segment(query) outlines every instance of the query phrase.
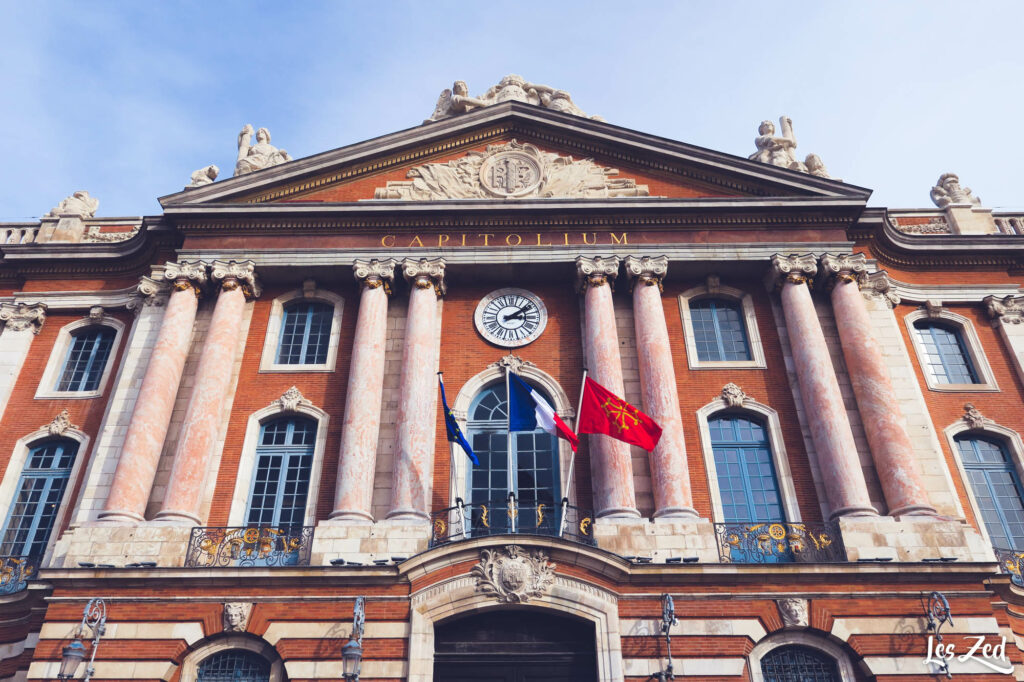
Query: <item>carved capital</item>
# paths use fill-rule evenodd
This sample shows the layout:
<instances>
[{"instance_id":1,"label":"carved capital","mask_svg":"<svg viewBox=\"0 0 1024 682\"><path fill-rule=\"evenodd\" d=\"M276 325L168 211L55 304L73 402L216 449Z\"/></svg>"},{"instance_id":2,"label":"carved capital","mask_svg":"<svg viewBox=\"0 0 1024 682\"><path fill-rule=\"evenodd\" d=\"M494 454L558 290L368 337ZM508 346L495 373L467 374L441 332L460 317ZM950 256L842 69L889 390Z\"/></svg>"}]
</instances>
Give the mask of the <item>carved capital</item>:
<instances>
[{"instance_id":1,"label":"carved capital","mask_svg":"<svg viewBox=\"0 0 1024 682\"><path fill-rule=\"evenodd\" d=\"M970 429L975 430L984 428L986 424L991 423L991 420L983 416L981 412L971 403L964 404L964 414L961 418L968 426Z\"/></svg>"},{"instance_id":2,"label":"carved capital","mask_svg":"<svg viewBox=\"0 0 1024 682\"><path fill-rule=\"evenodd\" d=\"M826 290L830 290L839 282L851 282L861 286L867 275L867 266L865 254L844 254L836 255L825 253L820 258L819 276L824 282Z\"/></svg>"},{"instance_id":3,"label":"carved capital","mask_svg":"<svg viewBox=\"0 0 1024 682\"><path fill-rule=\"evenodd\" d=\"M983 299L988 314L994 324L1021 324L1024 320L1024 297L1011 295L1001 298L989 295Z\"/></svg>"},{"instance_id":4,"label":"carved capital","mask_svg":"<svg viewBox=\"0 0 1024 682\"><path fill-rule=\"evenodd\" d=\"M427 259L417 259L407 258L402 261L403 275L410 285L421 289L433 287L438 299L446 294L445 270L445 262L443 258Z\"/></svg>"},{"instance_id":5,"label":"carved capital","mask_svg":"<svg viewBox=\"0 0 1024 682\"><path fill-rule=\"evenodd\" d=\"M608 284L614 292L614 283L619 267L619 259L613 256L606 258L600 256L591 258L578 255L575 261L576 269L575 287L578 293L583 294L589 287L599 287Z\"/></svg>"},{"instance_id":6,"label":"carved capital","mask_svg":"<svg viewBox=\"0 0 1024 682\"><path fill-rule=\"evenodd\" d=\"M360 284L360 288L368 288L372 289L382 287L387 295L391 295L391 287L394 277L394 269L398 264L395 259L388 258L381 260L376 259L366 260L356 260L353 264L353 274Z\"/></svg>"},{"instance_id":7,"label":"carved capital","mask_svg":"<svg viewBox=\"0 0 1024 682\"><path fill-rule=\"evenodd\" d=\"M71 423L68 410L64 409L47 424L40 427L46 429L51 436L62 436L70 429L78 429L79 427Z\"/></svg>"},{"instance_id":8,"label":"carved capital","mask_svg":"<svg viewBox=\"0 0 1024 682\"><path fill-rule=\"evenodd\" d=\"M662 282L667 273L668 257L662 256L653 258L648 256L637 258L633 256L627 256L624 260L625 271L630 280L630 291L638 284L645 286L658 286L659 292L663 292Z\"/></svg>"},{"instance_id":9,"label":"carved capital","mask_svg":"<svg viewBox=\"0 0 1024 682\"><path fill-rule=\"evenodd\" d=\"M786 283L799 284L806 283L810 286L817 271L817 260L813 254L798 255L794 254L786 255L776 254L771 257L770 268L764 281L770 292L780 290Z\"/></svg>"},{"instance_id":10,"label":"carved capital","mask_svg":"<svg viewBox=\"0 0 1024 682\"><path fill-rule=\"evenodd\" d=\"M171 282L174 290L179 291L192 289L197 297L201 297L204 285L208 282L209 265L201 261L184 261L180 262L167 262L157 276L154 268L154 278L161 279Z\"/></svg>"},{"instance_id":11,"label":"carved capital","mask_svg":"<svg viewBox=\"0 0 1024 682\"><path fill-rule=\"evenodd\" d=\"M867 299L879 298L885 302L887 306L891 308L897 305L901 302L901 298L891 290L891 285L886 271L878 271L865 276L861 288L862 295Z\"/></svg>"},{"instance_id":12,"label":"carved capital","mask_svg":"<svg viewBox=\"0 0 1024 682\"><path fill-rule=\"evenodd\" d=\"M222 290L229 291L241 287L248 301L259 297L262 292L261 287L255 272L255 262L250 260L242 261L225 261L215 260L211 265L211 278L216 282L220 282Z\"/></svg>"},{"instance_id":13,"label":"carved capital","mask_svg":"<svg viewBox=\"0 0 1024 682\"><path fill-rule=\"evenodd\" d=\"M749 398L745 392L736 384L730 382L723 387L720 395L721 399L725 402L728 407L743 407L745 403Z\"/></svg>"},{"instance_id":14,"label":"carved capital","mask_svg":"<svg viewBox=\"0 0 1024 682\"><path fill-rule=\"evenodd\" d=\"M295 412L300 405L312 405L312 402L304 397L296 386L292 386L280 397L270 405L279 407L282 412Z\"/></svg>"},{"instance_id":15,"label":"carved capital","mask_svg":"<svg viewBox=\"0 0 1024 682\"><path fill-rule=\"evenodd\" d=\"M146 276L142 276L135 292L126 306L128 310L139 313L144 306L163 306L165 299L164 295L170 286L164 281L159 273L153 272L157 279Z\"/></svg>"},{"instance_id":16,"label":"carved capital","mask_svg":"<svg viewBox=\"0 0 1024 682\"><path fill-rule=\"evenodd\" d=\"M0 325L12 331L22 331L30 328L34 334L38 334L45 321L47 306L43 303L28 304L24 303L2 303L0 307Z\"/></svg>"}]
</instances>

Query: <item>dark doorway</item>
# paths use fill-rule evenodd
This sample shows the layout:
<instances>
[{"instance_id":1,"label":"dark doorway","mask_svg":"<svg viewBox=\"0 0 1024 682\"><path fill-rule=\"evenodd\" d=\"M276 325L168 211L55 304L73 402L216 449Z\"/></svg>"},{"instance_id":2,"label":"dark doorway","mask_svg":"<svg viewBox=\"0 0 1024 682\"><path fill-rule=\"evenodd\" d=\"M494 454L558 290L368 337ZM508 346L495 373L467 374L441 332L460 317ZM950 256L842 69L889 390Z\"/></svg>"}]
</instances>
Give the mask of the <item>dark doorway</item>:
<instances>
[{"instance_id":1,"label":"dark doorway","mask_svg":"<svg viewBox=\"0 0 1024 682\"><path fill-rule=\"evenodd\" d=\"M595 628L591 622L544 612L519 610L492 611L439 623L435 629L435 655L434 682L592 682L597 679Z\"/></svg>"}]
</instances>

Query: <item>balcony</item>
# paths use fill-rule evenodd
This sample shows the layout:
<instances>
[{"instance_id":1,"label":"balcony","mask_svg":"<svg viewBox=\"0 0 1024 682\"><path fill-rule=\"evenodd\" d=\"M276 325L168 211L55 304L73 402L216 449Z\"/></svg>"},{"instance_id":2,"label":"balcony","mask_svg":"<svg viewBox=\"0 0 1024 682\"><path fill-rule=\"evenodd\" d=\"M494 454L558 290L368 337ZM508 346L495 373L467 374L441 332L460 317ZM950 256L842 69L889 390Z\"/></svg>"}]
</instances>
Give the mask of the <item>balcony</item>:
<instances>
[{"instance_id":1,"label":"balcony","mask_svg":"<svg viewBox=\"0 0 1024 682\"><path fill-rule=\"evenodd\" d=\"M279 527L257 526L240 527L194 527L191 532L184 567L263 567L309 565L313 533L313 526Z\"/></svg>"},{"instance_id":2,"label":"balcony","mask_svg":"<svg viewBox=\"0 0 1024 682\"><path fill-rule=\"evenodd\" d=\"M714 523L721 563L746 564L790 563L830 563L847 562L847 558L838 525L833 523L812 525L802 523L755 522L751 523Z\"/></svg>"},{"instance_id":3,"label":"balcony","mask_svg":"<svg viewBox=\"0 0 1024 682\"><path fill-rule=\"evenodd\" d=\"M432 528L429 547L433 548L454 542L487 536L513 534L559 537L582 544L595 545L592 513L570 505L564 500L560 506L546 503L520 504L512 494L506 499L502 499L464 504L460 498L455 506L435 512L431 515Z\"/></svg>"},{"instance_id":4,"label":"balcony","mask_svg":"<svg viewBox=\"0 0 1024 682\"><path fill-rule=\"evenodd\" d=\"M1018 586L1024 587L1024 575L1021 574L1024 569L1024 551L1000 548L994 548L997 560L1000 565L1001 571L1010 575L1012 583Z\"/></svg>"},{"instance_id":5,"label":"balcony","mask_svg":"<svg viewBox=\"0 0 1024 682\"><path fill-rule=\"evenodd\" d=\"M28 581L34 578L38 569L38 557L4 555L0 557L0 595L8 595L26 589Z\"/></svg>"}]
</instances>

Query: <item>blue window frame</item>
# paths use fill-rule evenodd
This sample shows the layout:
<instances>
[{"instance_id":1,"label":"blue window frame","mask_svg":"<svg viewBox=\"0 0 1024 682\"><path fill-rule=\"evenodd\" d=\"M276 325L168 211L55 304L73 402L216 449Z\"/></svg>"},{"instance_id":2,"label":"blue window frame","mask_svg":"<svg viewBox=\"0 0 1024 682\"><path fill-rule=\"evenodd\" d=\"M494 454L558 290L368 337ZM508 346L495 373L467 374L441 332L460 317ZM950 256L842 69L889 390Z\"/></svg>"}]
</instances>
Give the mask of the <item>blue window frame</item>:
<instances>
[{"instance_id":1,"label":"blue window frame","mask_svg":"<svg viewBox=\"0 0 1024 682\"><path fill-rule=\"evenodd\" d=\"M725 523L768 522L785 522L770 445L763 424L740 415L726 415L710 419L708 423L722 504Z\"/></svg>"},{"instance_id":2,"label":"blue window frame","mask_svg":"<svg viewBox=\"0 0 1024 682\"><path fill-rule=\"evenodd\" d=\"M303 526L309 491L309 483L317 429L316 421L302 417L286 417L267 422L261 427L256 456L256 464L249 500L249 506L246 516L247 524L282 528Z\"/></svg>"},{"instance_id":3,"label":"blue window frame","mask_svg":"<svg viewBox=\"0 0 1024 682\"><path fill-rule=\"evenodd\" d=\"M743 311L739 302L722 299L702 299L690 302L690 317L699 361L745 361L752 360L746 332Z\"/></svg>"},{"instance_id":4,"label":"blue window frame","mask_svg":"<svg viewBox=\"0 0 1024 682\"><path fill-rule=\"evenodd\" d=\"M78 442L66 439L45 442L31 449L17 487L17 491L7 515L0 541L0 555L7 555L40 557L45 551L56 517L77 454Z\"/></svg>"},{"instance_id":5,"label":"blue window frame","mask_svg":"<svg viewBox=\"0 0 1024 682\"><path fill-rule=\"evenodd\" d=\"M296 365L313 365L326 363L327 359L334 312L333 306L324 303L299 301L288 304L284 309L280 340L277 355L277 364Z\"/></svg>"},{"instance_id":6,"label":"blue window frame","mask_svg":"<svg viewBox=\"0 0 1024 682\"><path fill-rule=\"evenodd\" d=\"M1024 549L1024 489L1005 446L994 439L972 436L955 438L959 454L991 541L994 546L1009 549Z\"/></svg>"},{"instance_id":7,"label":"blue window frame","mask_svg":"<svg viewBox=\"0 0 1024 682\"><path fill-rule=\"evenodd\" d=\"M799 646L784 646L771 651L760 660L764 682L839 682L838 668L835 660L830 656L811 648Z\"/></svg>"},{"instance_id":8,"label":"blue window frame","mask_svg":"<svg viewBox=\"0 0 1024 682\"><path fill-rule=\"evenodd\" d=\"M73 333L70 346L56 390L73 392L97 390L105 368L113 343L115 331L109 327L88 327Z\"/></svg>"},{"instance_id":9,"label":"blue window frame","mask_svg":"<svg viewBox=\"0 0 1024 682\"><path fill-rule=\"evenodd\" d=\"M270 663L261 656L253 652L242 650L227 650L215 654L202 661L198 668L197 679L202 682L268 682L270 677Z\"/></svg>"},{"instance_id":10,"label":"blue window frame","mask_svg":"<svg viewBox=\"0 0 1024 682\"><path fill-rule=\"evenodd\" d=\"M954 327L923 320L913 323L924 357L925 371L937 384L973 384L980 383L977 372L972 362L960 330Z\"/></svg>"}]
</instances>

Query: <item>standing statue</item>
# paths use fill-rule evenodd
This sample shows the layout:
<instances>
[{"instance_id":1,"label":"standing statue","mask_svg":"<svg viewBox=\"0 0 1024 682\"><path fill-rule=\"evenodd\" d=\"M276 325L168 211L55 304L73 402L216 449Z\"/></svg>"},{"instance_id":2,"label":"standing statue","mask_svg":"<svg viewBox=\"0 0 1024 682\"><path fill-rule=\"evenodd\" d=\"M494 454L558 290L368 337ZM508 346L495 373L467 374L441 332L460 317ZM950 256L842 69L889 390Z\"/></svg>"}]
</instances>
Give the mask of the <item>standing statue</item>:
<instances>
[{"instance_id":1,"label":"standing statue","mask_svg":"<svg viewBox=\"0 0 1024 682\"><path fill-rule=\"evenodd\" d=\"M246 124L238 136L238 154L234 176L244 175L251 172L278 165L293 160L285 150L277 148L270 144L271 138L268 128L260 128L255 133L256 143L250 146L250 142L254 130L252 124Z\"/></svg>"},{"instance_id":2,"label":"standing statue","mask_svg":"<svg viewBox=\"0 0 1024 682\"><path fill-rule=\"evenodd\" d=\"M77 215L83 218L89 218L94 217L99 204L99 200L95 198L90 197L88 191L75 191L72 195L64 199L48 213L43 217L58 217L62 215Z\"/></svg>"},{"instance_id":3,"label":"standing statue","mask_svg":"<svg viewBox=\"0 0 1024 682\"><path fill-rule=\"evenodd\" d=\"M213 183L216 179L219 173L219 168L215 165L210 165L195 171L191 175L191 183L184 188L191 189L196 188Z\"/></svg>"},{"instance_id":4,"label":"standing statue","mask_svg":"<svg viewBox=\"0 0 1024 682\"><path fill-rule=\"evenodd\" d=\"M469 97L467 84L460 80L454 83L452 89L445 89L439 97L433 115L423 123L441 120L475 109L510 101L518 101L586 118L586 114L573 103L568 93L548 86L526 82L521 76L509 74L479 97ZM604 120L599 117L591 116L595 120Z\"/></svg>"},{"instance_id":5,"label":"standing statue","mask_svg":"<svg viewBox=\"0 0 1024 682\"><path fill-rule=\"evenodd\" d=\"M936 185L931 190L930 195L934 203L940 208L944 208L952 204L963 204L981 206L980 199L974 196L970 188L964 188L960 186L958 175L953 173L945 173L940 176Z\"/></svg>"},{"instance_id":6,"label":"standing statue","mask_svg":"<svg viewBox=\"0 0 1024 682\"><path fill-rule=\"evenodd\" d=\"M806 172L807 168L804 164L796 160L795 151L797 143L792 127L792 119L783 115L780 119L781 137L775 137L775 125L769 120L762 121L758 130L759 136L755 138L756 152L748 157L750 159L784 168Z\"/></svg>"}]
</instances>

